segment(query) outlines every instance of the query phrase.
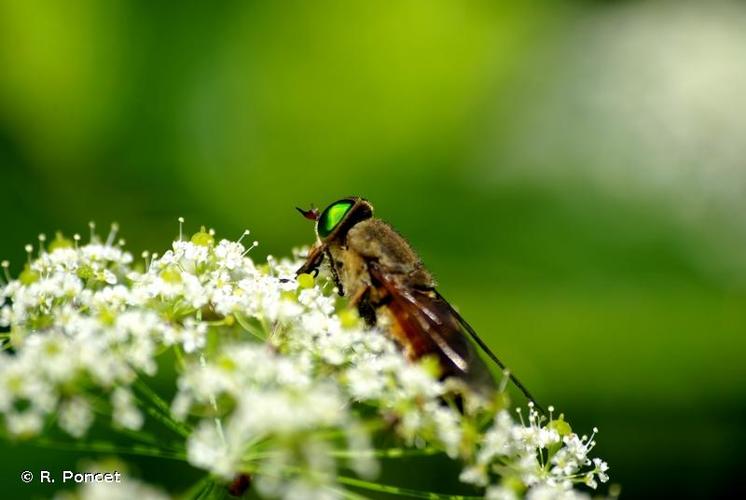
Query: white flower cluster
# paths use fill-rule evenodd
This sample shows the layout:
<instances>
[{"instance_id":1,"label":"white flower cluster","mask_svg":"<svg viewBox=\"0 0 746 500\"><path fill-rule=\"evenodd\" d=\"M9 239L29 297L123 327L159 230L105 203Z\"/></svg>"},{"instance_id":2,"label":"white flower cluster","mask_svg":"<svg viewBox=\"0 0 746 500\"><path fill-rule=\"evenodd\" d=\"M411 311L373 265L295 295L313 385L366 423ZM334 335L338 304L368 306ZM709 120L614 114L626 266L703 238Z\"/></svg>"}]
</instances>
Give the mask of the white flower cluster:
<instances>
[{"instance_id":1,"label":"white flower cluster","mask_svg":"<svg viewBox=\"0 0 746 500\"><path fill-rule=\"evenodd\" d=\"M440 381L432 359L410 364L383 332L365 327L353 311L342 306L329 279L294 275L300 261L267 259L267 264L255 264L241 241L215 241L213 233L202 230L186 242L180 237L164 255L147 255L139 264L110 237L103 243L94 235L86 246L58 237L46 250L41 244L38 257L30 260L24 271L0 289L0 327L6 327L0 359L0 412L7 435L28 439L45 431L45 425L52 420L74 439L84 438L97 413L110 413L113 428L137 433L148 415L156 416L182 439L181 455L190 463L228 481L238 473L251 474L258 492L269 497L337 498L344 493L337 471L349 468L362 479L355 484L362 488L379 472L376 457L388 451L371 448L376 433L394 433L403 448L441 452L466 464L461 480L484 488L490 498L576 498L576 483L596 488L596 480L607 481L605 462L587 457L594 439L575 436L562 418L547 421L530 408L527 426L512 419L502 406L505 398L485 401L453 380ZM165 361L176 359L175 395L169 406L146 385Z\"/></svg>"},{"instance_id":2,"label":"white flower cluster","mask_svg":"<svg viewBox=\"0 0 746 500\"><path fill-rule=\"evenodd\" d=\"M549 406L550 416L548 422L535 410L533 404L529 403L528 426L524 421L519 407L520 422L514 421L506 410L498 411L493 423L484 434L473 464L462 472L461 480L481 486L488 486L490 470L502 476L504 484L488 487L486 497L493 499L507 500L519 498L515 489L508 486L518 484L528 488L527 499L559 498L566 499L589 499L589 495L574 490L573 485L581 482L593 489L597 488L597 480L608 482L607 463L598 458L591 459L587 456L595 444L594 438L597 430L589 437L580 437L572 431L562 415L557 419L553 419L553 407Z\"/></svg>"}]
</instances>

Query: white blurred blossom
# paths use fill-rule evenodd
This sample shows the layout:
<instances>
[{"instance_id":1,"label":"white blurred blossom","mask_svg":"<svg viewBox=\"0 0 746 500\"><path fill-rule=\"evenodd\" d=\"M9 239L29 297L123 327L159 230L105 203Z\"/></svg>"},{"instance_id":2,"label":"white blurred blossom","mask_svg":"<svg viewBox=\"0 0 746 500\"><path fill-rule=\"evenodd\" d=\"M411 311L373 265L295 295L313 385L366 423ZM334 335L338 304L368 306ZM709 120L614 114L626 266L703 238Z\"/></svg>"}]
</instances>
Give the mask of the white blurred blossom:
<instances>
[{"instance_id":1,"label":"white blurred blossom","mask_svg":"<svg viewBox=\"0 0 746 500\"><path fill-rule=\"evenodd\" d=\"M464 464L461 481L484 488L488 498L582 498L574 486L595 488L608 479L606 462L589 456L596 436L578 437L562 418L543 417L531 406L527 416L516 420L506 410L504 396L488 400L449 380L440 380L427 360L411 364L384 331L366 327L353 311L342 306L328 277L295 276L300 257L255 263L240 241L215 240L212 232L201 230L188 241L180 239L161 255L144 253L137 261L109 237L104 245L95 237L84 246L59 237L30 261L19 277L0 287L0 325L7 328L0 353L0 413L3 431L14 438L34 438L55 423L72 438L83 441L97 414L110 410L110 420L100 422L136 438L151 418L172 433L168 440L148 441L150 455L180 457L227 483L239 473L252 475L257 492L265 496L288 498L338 498L345 489L335 480L344 468L369 481L380 471L377 457L388 452L372 448L379 433L390 433L397 447L391 454L440 452ZM79 491L79 498L164 498L162 493L131 481L125 489L89 485ZM152 389L157 375L172 384L168 402Z\"/></svg>"}]
</instances>

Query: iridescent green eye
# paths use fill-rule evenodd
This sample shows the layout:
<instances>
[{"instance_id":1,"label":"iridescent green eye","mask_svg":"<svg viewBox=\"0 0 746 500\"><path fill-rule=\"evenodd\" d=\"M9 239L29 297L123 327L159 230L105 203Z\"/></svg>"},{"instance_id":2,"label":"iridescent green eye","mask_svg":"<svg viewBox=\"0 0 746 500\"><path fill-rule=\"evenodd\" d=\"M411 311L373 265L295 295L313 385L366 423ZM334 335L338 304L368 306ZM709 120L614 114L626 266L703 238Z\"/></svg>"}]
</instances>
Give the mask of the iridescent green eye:
<instances>
[{"instance_id":1,"label":"iridescent green eye","mask_svg":"<svg viewBox=\"0 0 746 500\"><path fill-rule=\"evenodd\" d=\"M340 200L327 207L320 216L317 223L317 230L319 237L324 238L330 234L345 217L354 204L354 202L350 200Z\"/></svg>"}]
</instances>

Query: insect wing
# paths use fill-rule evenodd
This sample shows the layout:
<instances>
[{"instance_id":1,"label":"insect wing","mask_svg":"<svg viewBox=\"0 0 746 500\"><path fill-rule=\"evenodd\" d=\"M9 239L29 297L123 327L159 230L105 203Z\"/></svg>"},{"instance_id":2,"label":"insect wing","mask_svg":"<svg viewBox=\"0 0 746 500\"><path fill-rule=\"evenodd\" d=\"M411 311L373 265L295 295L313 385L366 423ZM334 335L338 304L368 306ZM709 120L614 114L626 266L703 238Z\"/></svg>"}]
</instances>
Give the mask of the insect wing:
<instances>
[{"instance_id":1,"label":"insect wing","mask_svg":"<svg viewBox=\"0 0 746 500\"><path fill-rule=\"evenodd\" d=\"M446 375L454 375L463 379L476 389L494 388L494 381L488 369L476 352L475 348L468 339L468 333L463 324L463 320L456 312L449 303L433 290L423 290L406 286L398 279L383 272L380 266L371 266L371 276L381 284L390 297L388 307L405 336L411 350L417 358L427 354L436 354L439 358Z\"/></svg>"}]
</instances>

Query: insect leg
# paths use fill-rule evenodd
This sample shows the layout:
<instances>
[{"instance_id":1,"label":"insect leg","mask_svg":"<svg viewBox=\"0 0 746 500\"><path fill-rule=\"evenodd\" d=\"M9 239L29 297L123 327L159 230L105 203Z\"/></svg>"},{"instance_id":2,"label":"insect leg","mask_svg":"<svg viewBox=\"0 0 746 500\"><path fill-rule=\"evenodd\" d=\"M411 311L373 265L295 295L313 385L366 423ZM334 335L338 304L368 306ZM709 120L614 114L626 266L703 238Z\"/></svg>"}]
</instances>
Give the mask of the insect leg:
<instances>
[{"instance_id":1,"label":"insect leg","mask_svg":"<svg viewBox=\"0 0 746 500\"><path fill-rule=\"evenodd\" d=\"M376 307L371 303L370 285L363 288L363 292L357 302L357 307L358 313L362 319L363 318L367 325L374 326L377 324L377 316Z\"/></svg>"},{"instance_id":2,"label":"insect leg","mask_svg":"<svg viewBox=\"0 0 746 500\"><path fill-rule=\"evenodd\" d=\"M325 248L325 253L328 258L329 262L329 266L331 269L333 279L336 285L340 296L344 296L344 289L336 266L336 262L333 257L328 247Z\"/></svg>"},{"instance_id":3,"label":"insect leg","mask_svg":"<svg viewBox=\"0 0 746 500\"><path fill-rule=\"evenodd\" d=\"M349 299L349 307L357 306L364 298L369 291L371 285L366 285L360 287L356 293Z\"/></svg>"},{"instance_id":4,"label":"insect leg","mask_svg":"<svg viewBox=\"0 0 746 500\"><path fill-rule=\"evenodd\" d=\"M318 244L310 249L305 262L296 272L297 275L305 273L314 273L314 276L318 274L318 268L321 264L326 254L325 255L326 246L322 244Z\"/></svg>"}]
</instances>

